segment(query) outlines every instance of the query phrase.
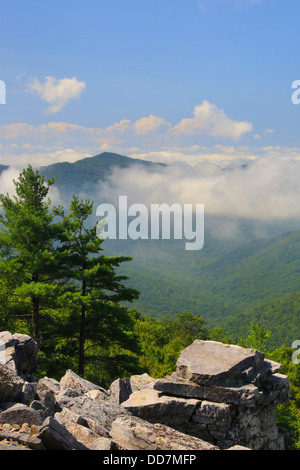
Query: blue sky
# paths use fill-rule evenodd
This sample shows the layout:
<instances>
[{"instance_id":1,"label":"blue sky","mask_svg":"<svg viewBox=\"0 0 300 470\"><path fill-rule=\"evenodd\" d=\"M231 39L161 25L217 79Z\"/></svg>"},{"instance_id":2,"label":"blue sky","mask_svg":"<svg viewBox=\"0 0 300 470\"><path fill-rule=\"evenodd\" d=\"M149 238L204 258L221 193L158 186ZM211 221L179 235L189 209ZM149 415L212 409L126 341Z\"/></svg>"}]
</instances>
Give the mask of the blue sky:
<instances>
[{"instance_id":1,"label":"blue sky","mask_svg":"<svg viewBox=\"0 0 300 470\"><path fill-rule=\"evenodd\" d=\"M291 102L292 82L300 78L300 70L298 56L300 3L296 0L73 0L1 0L0 53L0 79L6 82L7 97L5 105L0 105L0 162L20 166L27 162L45 164L66 160L73 161L83 156L96 154L106 150L136 157L170 161L174 158L192 162L208 159L219 161L264 157L300 159L300 107Z\"/></svg>"}]
</instances>

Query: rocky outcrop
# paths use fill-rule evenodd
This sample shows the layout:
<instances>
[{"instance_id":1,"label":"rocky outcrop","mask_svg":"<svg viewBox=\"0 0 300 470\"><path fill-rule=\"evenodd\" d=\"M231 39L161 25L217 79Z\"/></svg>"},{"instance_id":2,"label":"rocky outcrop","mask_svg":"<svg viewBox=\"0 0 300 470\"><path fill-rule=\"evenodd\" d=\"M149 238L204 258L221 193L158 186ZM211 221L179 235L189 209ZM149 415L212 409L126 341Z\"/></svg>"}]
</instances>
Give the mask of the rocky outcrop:
<instances>
[{"instance_id":1,"label":"rocky outcrop","mask_svg":"<svg viewBox=\"0 0 300 470\"><path fill-rule=\"evenodd\" d=\"M289 400L289 385L287 377L279 373L281 365L267 360L261 352L210 341L196 341L183 351L178 360L176 369L173 374L156 380L146 374L117 379L106 390L80 377L69 369L59 381L48 377L36 378L32 376L37 364L37 345L29 336L2 332L0 336L0 449L37 450L206 450L285 449L284 439L276 425L275 406Z\"/></svg>"},{"instance_id":2,"label":"rocky outcrop","mask_svg":"<svg viewBox=\"0 0 300 470\"><path fill-rule=\"evenodd\" d=\"M142 386L136 386L133 392L131 383L138 383L137 378L116 381L111 385L113 398L119 397L123 407L135 416L152 423L161 423L182 432L209 442L223 449L239 445L245 446L255 450L285 450L285 438L276 425L276 405L289 401L289 385L288 378L280 373L281 364L267 360L261 352L232 345L226 345L218 342L197 340L180 354L175 372L169 376L156 380L144 377Z\"/></svg>"}]
</instances>

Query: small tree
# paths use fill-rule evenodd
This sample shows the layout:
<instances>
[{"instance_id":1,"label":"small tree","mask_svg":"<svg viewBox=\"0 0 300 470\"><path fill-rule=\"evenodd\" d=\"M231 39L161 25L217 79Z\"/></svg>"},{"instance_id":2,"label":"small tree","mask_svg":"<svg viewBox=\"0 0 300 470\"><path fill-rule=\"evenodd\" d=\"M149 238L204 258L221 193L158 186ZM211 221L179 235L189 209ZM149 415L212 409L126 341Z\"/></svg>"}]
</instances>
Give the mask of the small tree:
<instances>
[{"instance_id":1,"label":"small tree","mask_svg":"<svg viewBox=\"0 0 300 470\"><path fill-rule=\"evenodd\" d=\"M58 235L58 225L53 222L54 215L50 210L50 201L47 197L50 187L54 181L50 180L46 182L44 177L36 171L30 165L20 173L18 181L14 181L16 194L11 198L8 194L0 196L0 203L4 212L0 215L0 222L2 226L0 233L0 275L10 286L15 297L22 300L28 307L24 312L30 315L31 335L38 341L40 333L40 320L41 312L54 297L57 285L53 282L57 274L58 264L57 252L54 246Z\"/></svg>"},{"instance_id":2,"label":"small tree","mask_svg":"<svg viewBox=\"0 0 300 470\"><path fill-rule=\"evenodd\" d=\"M256 349L264 353L266 352L267 348L266 349L267 343L268 341L271 336L271 332L266 329L264 325L252 324L251 325L251 329L248 336L244 339L239 341L239 343L242 347Z\"/></svg>"},{"instance_id":3,"label":"small tree","mask_svg":"<svg viewBox=\"0 0 300 470\"><path fill-rule=\"evenodd\" d=\"M87 220L93 210L93 203L89 200L83 201L73 196L69 214L65 215L62 210L56 212L63 217L63 229L60 240L62 253L67 253L64 259L63 266L64 276L67 283L71 283L72 287L67 289L62 299L64 305L67 309L72 319L69 323L69 335L76 343L78 358L78 373L84 375L87 362L99 360L99 347L103 354L103 349L117 345L122 348L136 349L136 343L132 334L133 326L133 320L126 308L121 302L131 302L139 296L136 290L125 287L123 283L128 277L117 275L116 270L123 262L133 259L125 256L113 257L103 256L102 240L97 236L96 227L87 228Z\"/></svg>"}]
</instances>

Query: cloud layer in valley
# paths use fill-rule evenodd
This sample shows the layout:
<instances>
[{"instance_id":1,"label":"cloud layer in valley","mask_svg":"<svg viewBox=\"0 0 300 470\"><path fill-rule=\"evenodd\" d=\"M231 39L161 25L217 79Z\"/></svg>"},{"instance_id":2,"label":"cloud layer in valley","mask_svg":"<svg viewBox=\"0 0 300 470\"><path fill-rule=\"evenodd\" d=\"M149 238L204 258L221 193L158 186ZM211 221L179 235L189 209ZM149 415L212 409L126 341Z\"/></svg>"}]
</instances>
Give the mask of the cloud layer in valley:
<instances>
[{"instance_id":1,"label":"cloud layer in valley","mask_svg":"<svg viewBox=\"0 0 300 470\"><path fill-rule=\"evenodd\" d=\"M101 185L101 190L95 199L100 201L104 198L112 201L117 205L118 195L127 195L129 204L142 203L146 205L166 203L170 205L176 203L183 204L205 204L205 214L215 217L227 217L244 218L253 220L278 221L299 220L300 190L298 179L300 168L300 160L286 160L269 157L251 161L246 164L236 161L233 166L207 161L192 165L182 162L173 163L163 168L158 168L149 170L138 166L126 169L115 169L106 183Z\"/></svg>"}]
</instances>

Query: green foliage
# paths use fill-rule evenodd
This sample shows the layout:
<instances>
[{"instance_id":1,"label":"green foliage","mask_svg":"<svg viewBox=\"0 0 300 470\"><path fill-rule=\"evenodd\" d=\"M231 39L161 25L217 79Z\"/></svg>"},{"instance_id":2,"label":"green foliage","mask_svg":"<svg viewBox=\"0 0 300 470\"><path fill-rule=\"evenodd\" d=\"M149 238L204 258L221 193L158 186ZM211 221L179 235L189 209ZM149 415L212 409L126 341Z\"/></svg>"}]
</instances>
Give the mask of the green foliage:
<instances>
[{"instance_id":1,"label":"green foliage","mask_svg":"<svg viewBox=\"0 0 300 470\"><path fill-rule=\"evenodd\" d=\"M294 364L292 360L292 356L294 352L294 349L281 346L281 347L267 352L265 357L280 363L282 366L282 373L288 376L290 387L290 399L288 403L277 406L277 422L279 426L281 426L289 431L291 435L293 447L300 449L300 365Z\"/></svg>"},{"instance_id":2,"label":"green foliage","mask_svg":"<svg viewBox=\"0 0 300 470\"><path fill-rule=\"evenodd\" d=\"M3 211L0 217L2 227L0 233L0 275L2 282L12 289L12 295L23 301L24 309L23 313L31 316L31 334L35 339L39 339L40 329L40 317L47 309L54 298L53 294L56 289L53 280L57 272L58 259L54 245L57 238L57 226L53 221L54 216L49 211L50 201L45 200L48 194L49 188L53 183L52 179L46 183L44 176L42 176L29 165L27 169L23 170L15 184L16 195L12 198L8 195L0 195L0 201Z\"/></svg>"},{"instance_id":3,"label":"green foliage","mask_svg":"<svg viewBox=\"0 0 300 470\"><path fill-rule=\"evenodd\" d=\"M50 201L46 200L52 180L47 181L29 165L15 182L16 196L0 195L2 207L0 241L0 329L26 333L36 338L39 344L38 374L59 378L69 369L76 370L87 379L106 387L116 378L147 372L153 377L161 377L174 372L180 352L196 339L210 339L262 350L267 357L283 364L283 373L288 375L291 388L291 400L277 409L278 424L290 430L294 447L300 448L300 367L291 362L293 350L289 347L298 336L300 307L299 278L300 269L299 260L300 230L273 239L250 242L225 241L209 238L202 251L195 253L186 252L177 242L144 244L142 240L127 245L106 243L106 255L103 254L102 240L97 236L92 220L93 202L72 198L68 216L61 207L51 211ZM69 178L83 190L96 184L100 177L104 179L112 164L130 166L131 160L110 154L80 161L77 165L59 164L48 169L52 177L56 170L62 184ZM132 259L133 250L137 258L124 269L123 264ZM85 170L87 176L84 187L79 184ZM125 255L116 253L124 248ZM127 307L133 302L134 310ZM109 157L110 167L105 166ZM140 314L139 309L148 315Z\"/></svg>"},{"instance_id":4,"label":"green foliage","mask_svg":"<svg viewBox=\"0 0 300 470\"><path fill-rule=\"evenodd\" d=\"M104 363L110 364L111 378L116 371L138 369L137 360L133 353L137 353L138 348L136 339L132 333L133 321L126 307L120 302L131 302L139 296L137 290L123 286L127 277L116 273L121 263L131 260L130 256L105 256L101 246L103 242L96 233L96 227L88 228L87 221L93 210L93 203L88 200L80 201L75 195L71 201L69 215L65 215L62 207L50 210L51 201L46 199L53 180L48 181L29 165L20 175L15 184L16 195L12 198L8 195L0 195L0 200L2 207L0 241L0 297L3 301L0 308L0 323L4 329L11 328L28 333L38 341L40 352L39 371L57 378L68 368L76 369L84 376L86 363L91 364L88 371L90 375L98 375L97 382L102 380L101 375L91 372L92 368L100 367L104 372Z\"/></svg>"},{"instance_id":5,"label":"green foliage","mask_svg":"<svg viewBox=\"0 0 300 470\"><path fill-rule=\"evenodd\" d=\"M267 343L271 336L270 331L266 330L265 325L252 324L249 334L246 338L239 341L239 345L245 348L255 349L265 353L267 350Z\"/></svg>"},{"instance_id":6,"label":"green foliage","mask_svg":"<svg viewBox=\"0 0 300 470\"><path fill-rule=\"evenodd\" d=\"M93 203L89 201L81 201L74 196L70 206L70 213L66 216L61 209L56 212L63 218L60 240L60 249L62 253L61 274L65 279L66 284L65 291L60 297L59 301L64 309L69 312L70 319L69 324L69 334L77 345L78 355L78 372L84 376L86 362L98 361L97 348L99 344L103 348L111 344L117 344L123 348L136 348L131 332L133 325L127 310L120 302L131 302L138 297L138 293L135 289L126 288L123 283L128 277L115 274L117 269L123 262L132 260L131 258L122 256L118 257L108 257L102 254L102 247L103 239L98 237L96 227L90 228L86 227L86 222L93 209ZM72 288L68 287L71 282Z\"/></svg>"},{"instance_id":7,"label":"green foliage","mask_svg":"<svg viewBox=\"0 0 300 470\"><path fill-rule=\"evenodd\" d=\"M189 313L178 314L176 317L166 316L162 320L158 320L144 316L135 311L135 323L134 332L139 341L141 352L139 359L139 365L143 368L153 377L160 377L172 373L175 369L177 360L181 351L196 339L207 339L208 333L204 326L205 322L200 315L193 315Z\"/></svg>"},{"instance_id":8,"label":"green foliage","mask_svg":"<svg viewBox=\"0 0 300 470\"><path fill-rule=\"evenodd\" d=\"M290 233L273 238L248 242L238 240L222 242L209 233L206 237L203 249L198 252L186 252L181 241L143 241L126 243L127 252L134 255L133 261L126 271L130 278L130 284L134 285L141 293L139 299L134 303L134 307L156 318L161 318L166 314L174 315L186 310L194 314L201 313L209 328L224 328L235 341L242 336L250 324L263 323L272 334L270 345L275 348L283 345L290 346L299 329L300 299L299 291L300 279L300 231L295 231ZM117 244L111 242L107 249L116 249ZM124 251L125 243L120 245Z\"/></svg>"}]
</instances>

